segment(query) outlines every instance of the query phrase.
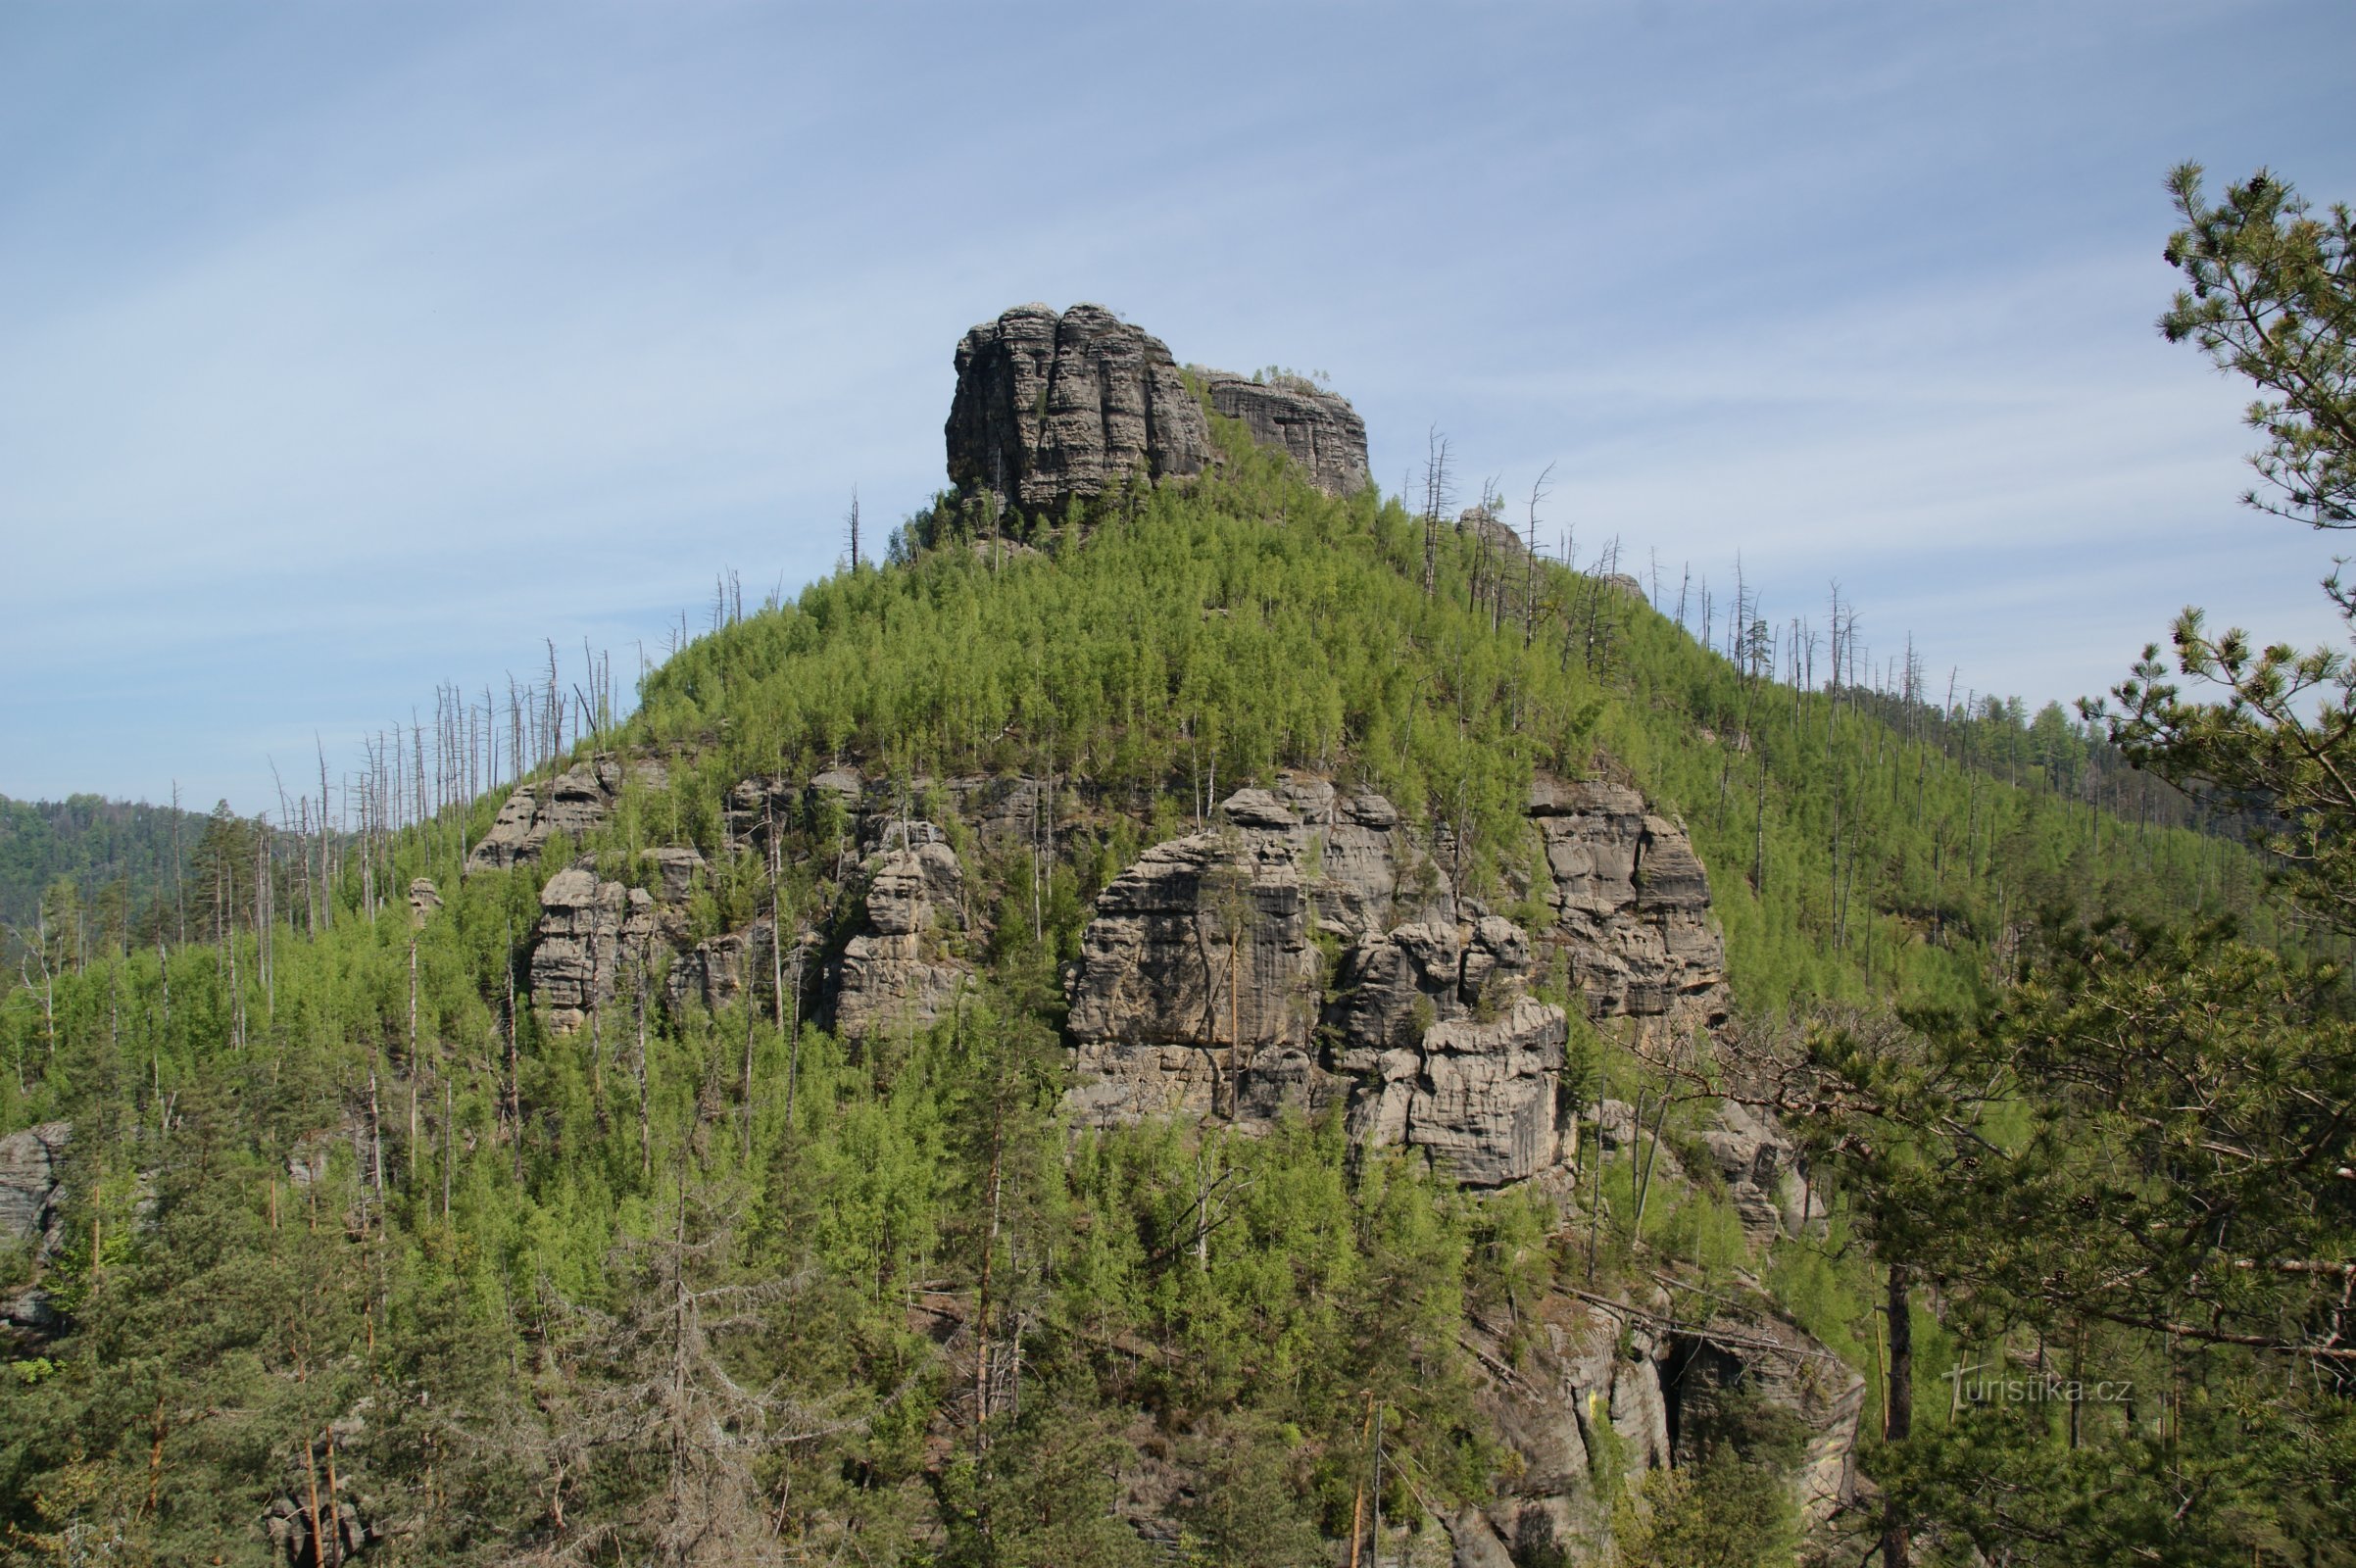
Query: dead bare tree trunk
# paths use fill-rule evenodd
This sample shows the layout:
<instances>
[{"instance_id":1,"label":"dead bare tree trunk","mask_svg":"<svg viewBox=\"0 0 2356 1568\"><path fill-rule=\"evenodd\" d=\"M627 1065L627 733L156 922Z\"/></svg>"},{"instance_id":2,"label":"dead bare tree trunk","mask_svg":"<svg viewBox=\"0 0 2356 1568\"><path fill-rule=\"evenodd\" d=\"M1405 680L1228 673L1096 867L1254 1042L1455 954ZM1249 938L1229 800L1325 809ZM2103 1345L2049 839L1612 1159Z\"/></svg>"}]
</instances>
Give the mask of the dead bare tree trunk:
<instances>
[{"instance_id":1,"label":"dead bare tree trunk","mask_svg":"<svg viewBox=\"0 0 2356 1568\"><path fill-rule=\"evenodd\" d=\"M1887 1441L1901 1444L1910 1437L1913 1411L1913 1362L1910 1310L1910 1275L1905 1263L1893 1263L1889 1268L1886 1310L1890 1350L1886 1388ZM1907 1568L1911 1560L1911 1545L1907 1520L1902 1505L1886 1495L1881 1542L1882 1568Z\"/></svg>"}]
</instances>

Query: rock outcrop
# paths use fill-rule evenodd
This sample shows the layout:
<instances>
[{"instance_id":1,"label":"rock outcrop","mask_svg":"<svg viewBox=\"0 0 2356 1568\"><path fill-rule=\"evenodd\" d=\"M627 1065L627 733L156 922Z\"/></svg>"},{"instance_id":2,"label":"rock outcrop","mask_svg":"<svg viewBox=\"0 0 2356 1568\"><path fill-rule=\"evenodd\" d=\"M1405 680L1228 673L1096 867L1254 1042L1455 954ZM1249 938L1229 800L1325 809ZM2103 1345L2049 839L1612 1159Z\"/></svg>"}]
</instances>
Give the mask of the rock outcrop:
<instances>
[{"instance_id":1,"label":"rock outcrop","mask_svg":"<svg viewBox=\"0 0 2356 1568\"><path fill-rule=\"evenodd\" d=\"M1342 495L1361 489L1370 481L1365 423L1346 399L1299 377L1281 376L1265 381L1222 371L1201 369L1197 373L1215 413L1242 420L1255 444L1287 453L1327 494Z\"/></svg>"},{"instance_id":2,"label":"rock outcrop","mask_svg":"<svg viewBox=\"0 0 2356 1568\"><path fill-rule=\"evenodd\" d=\"M1220 1114L1265 1121L1287 1102L1325 1104L1344 1087L1312 1051L1321 1005L1322 957L1315 937L1352 942L1391 920L1398 896L1397 859L1388 840L1398 812L1378 795L1342 799L1322 780L1299 780L1279 793L1247 788L1220 805L1221 824L1150 849L1102 893L1068 987L1081 1083L1072 1096L1081 1120L1110 1125L1161 1114Z\"/></svg>"},{"instance_id":3,"label":"rock outcrop","mask_svg":"<svg viewBox=\"0 0 2356 1568\"><path fill-rule=\"evenodd\" d=\"M73 1132L71 1122L53 1120L0 1138L0 1249L28 1246L43 1253L53 1250L60 1240L57 1231L62 1160Z\"/></svg>"},{"instance_id":4,"label":"rock outcrop","mask_svg":"<svg viewBox=\"0 0 2356 1568\"><path fill-rule=\"evenodd\" d=\"M1574 1136L1559 1087L1568 1031L1563 1010L1522 997L1501 1019L1454 1019L1428 1027L1414 1047L1385 1051L1376 1058L1377 1083L1362 1084L1353 1098L1351 1121L1358 1138L1372 1145L1398 1144L1424 1150L1465 1185L1494 1187L1535 1176L1558 1164Z\"/></svg>"},{"instance_id":5,"label":"rock outcrop","mask_svg":"<svg viewBox=\"0 0 2356 1568\"><path fill-rule=\"evenodd\" d=\"M1684 1326L1670 1318L1668 1294L1655 1290L1647 1306L1622 1306L1557 1292L1523 1305L1510 1354L1505 1324L1473 1320L1468 1341L1483 1371L1476 1403L1513 1456L1496 1478L1496 1497L1485 1509L1465 1509L1450 1521L1456 1563L1608 1560L1612 1520L1595 1479L1599 1463L1615 1458L1629 1487L1647 1470L1691 1466L1716 1443L1742 1446L1784 1424L1799 1446L1799 1461L1787 1472L1803 1528L1812 1531L1854 1494L1853 1451L1864 1392L1863 1380L1817 1342L1759 1300L1729 1301L1705 1321Z\"/></svg>"},{"instance_id":6,"label":"rock outcrop","mask_svg":"<svg viewBox=\"0 0 2356 1568\"><path fill-rule=\"evenodd\" d=\"M1530 809L1543 838L1548 885L1537 890L1557 914L1553 935L1568 951L1572 977L1587 995L1591 1015L1635 1017L1653 1030L1683 1033L1723 1023L1727 1012L1723 938L1710 926L1708 880L1684 832L1651 810L1634 789L1598 780L1566 782L1542 777L1533 785Z\"/></svg>"},{"instance_id":7,"label":"rock outcrop","mask_svg":"<svg viewBox=\"0 0 2356 1568\"><path fill-rule=\"evenodd\" d=\"M1529 894L1555 918L1535 932L1453 894L1440 865L1378 795L1344 796L1323 780L1292 775L1276 790L1245 789L1220 805L1221 825L1151 848L1102 894L1067 987L1079 1076L1069 1102L1079 1121L1109 1126L1159 1115L1223 1116L1248 1127L1267 1123L1287 1105L1344 1104L1361 1141L1418 1148L1469 1185L1494 1186L1541 1175L1576 1153L1576 1107L1560 1083L1569 1026L1561 1010L1526 995L1533 975L1560 960L1593 1016L1631 1018L1640 1030L1683 1032L1714 1026L1726 1012L1722 946L1708 919L1708 884L1685 835L1623 786L1540 779L1529 803L1546 872ZM1766 1146L1746 1147L1778 1203L1785 1196Z\"/></svg>"},{"instance_id":8,"label":"rock outcrop","mask_svg":"<svg viewBox=\"0 0 2356 1568\"><path fill-rule=\"evenodd\" d=\"M428 878L420 876L412 879L408 899L412 929L422 929L429 921L433 913L445 906L434 883Z\"/></svg>"},{"instance_id":9,"label":"rock outcrop","mask_svg":"<svg viewBox=\"0 0 2356 1568\"><path fill-rule=\"evenodd\" d=\"M942 956L939 939L964 925L962 870L956 855L934 823L899 820L880 825L877 851L868 858L862 928L848 940L836 967L833 1003L835 1028L844 1035L864 1036L887 1030L922 1028L947 1013L968 973Z\"/></svg>"},{"instance_id":10,"label":"rock outcrop","mask_svg":"<svg viewBox=\"0 0 2356 1568\"><path fill-rule=\"evenodd\" d=\"M1677 1409L1674 1463L1693 1464L1704 1446L1730 1429L1750 1424L1741 1407L1747 1402L1773 1412L1793 1425L1803 1446L1792 1480L1803 1532L1824 1524L1854 1494L1853 1452L1866 1390L1863 1378L1797 1327L1763 1309L1722 1309L1699 1328L1667 1336L1661 1364Z\"/></svg>"},{"instance_id":11,"label":"rock outcrop","mask_svg":"<svg viewBox=\"0 0 2356 1568\"><path fill-rule=\"evenodd\" d=\"M561 831L576 841L606 821L629 778L658 789L666 781L667 771L660 761L640 759L625 766L616 756L603 755L575 764L552 778L520 784L512 792L486 837L467 853L466 870L502 869L538 858L549 837Z\"/></svg>"},{"instance_id":12,"label":"rock outcrop","mask_svg":"<svg viewBox=\"0 0 2356 1568\"><path fill-rule=\"evenodd\" d=\"M36 1265L52 1259L64 1246L62 1166L73 1132L72 1122L60 1120L42 1123L0 1138L0 1255L25 1250ZM63 1322L46 1290L36 1283L0 1291L0 1325L38 1338L55 1332Z\"/></svg>"},{"instance_id":13,"label":"rock outcrop","mask_svg":"<svg viewBox=\"0 0 2356 1568\"><path fill-rule=\"evenodd\" d=\"M544 912L538 924L529 963L529 986L534 1003L543 1009L552 1027L564 1032L579 1026L591 1009L614 998L625 965L635 967L656 931L656 906L648 891L600 878L594 870L575 864L550 878L539 894Z\"/></svg>"},{"instance_id":14,"label":"rock outcrop","mask_svg":"<svg viewBox=\"0 0 2356 1568\"><path fill-rule=\"evenodd\" d=\"M1152 480L1200 473L1209 461L1208 428L1200 404L1163 343L1099 306L1080 304L1059 315L1045 305L1020 306L967 331L956 353L957 383L946 431L950 478L958 486L994 491L1014 507L1034 514L1057 511L1069 500L1116 490L1134 473Z\"/></svg>"},{"instance_id":15,"label":"rock outcrop","mask_svg":"<svg viewBox=\"0 0 2356 1568\"><path fill-rule=\"evenodd\" d=\"M1827 1215L1824 1203L1807 1183L1801 1156L1771 1113L1755 1110L1730 1099L1721 1103L1714 1125L1701 1136L1739 1215L1746 1236L1756 1245L1766 1245L1786 1234L1796 1238Z\"/></svg>"},{"instance_id":16,"label":"rock outcrop","mask_svg":"<svg viewBox=\"0 0 2356 1568\"><path fill-rule=\"evenodd\" d=\"M1078 304L1061 314L1036 303L1013 309L967 331L956 353L957 382L945 431L950 480L964 491L991 491L1009 507L1034 515L1057 514L1068 502L1115 492L1135 475L1153 481L1200 474L1216 460L1203 406L1243 422L1255 443L1289 455L1317 486L1336 496L1361 489L1369 480L1365 422L1345 399L1297 376L1258 379L1192 367L1182 373L1164 343L1096 305Z\"/></svg>"}]
</instances>

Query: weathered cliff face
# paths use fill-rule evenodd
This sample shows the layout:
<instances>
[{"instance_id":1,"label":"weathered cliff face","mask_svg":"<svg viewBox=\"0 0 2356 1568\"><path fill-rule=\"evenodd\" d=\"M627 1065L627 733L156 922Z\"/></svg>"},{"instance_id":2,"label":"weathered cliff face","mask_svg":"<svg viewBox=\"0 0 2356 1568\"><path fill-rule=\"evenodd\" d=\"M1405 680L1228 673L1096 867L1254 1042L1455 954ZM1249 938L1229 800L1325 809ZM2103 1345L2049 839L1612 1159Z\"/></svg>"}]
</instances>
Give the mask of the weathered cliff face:
<instances>
[{"instance_id":1,"label":"weathered cliff face","mask_svg":"<svg viewBox=\"0 0 2356 1568\"><path fill-rule=\"evenodd\" d=\"M561 831L577 842L607 819L621 794L626 778L635 778L649 788L661 788L667 773L662 762L643 759L632 761L626 769L620 760L609 754L585 760L551 778L520 784L512 792L486 837L467 853L466 870L503 869L538 858L549 837Z\"/></svg>"},{"instance_id":2,"label":"weathered cliff face","mask_svg":"<svg viewBox=\"0 0 2356 1568\"><path fill-rule=\"evenodd\" d=\"M949 961L940 947L944 934L963 928L963 876L959 860L935 823L898 819L878 824L875 850L866 862L867 884L862 900L864 926L847 942L837 965L832 988L835 1028L850 1036L921 1028L946 1015L969 974L961 965Z\"/></svg>"},{"instance_id":3,"label":"weathered cliff face","mask_svg":"<svg viewBox=\"0 0 2356 1568\"><path fill-rule=\"evenodd\" d=\"M1742 1402L1755 1402L1794 1420L1804 1446L1792 1479L1803 1531L1822 1526L1854 1492L1854 1446L1866 1390L1863 1378L1797 1327L1765 1308L1728 1308L1713 1315L1699 1327L1664 1336L1662 1365L1664 1384L1674 1391L1678 1417L1673 1461L1683 1466L1696 1461L1705 1443L1724 1430Z\"/></svg>"},{"instance_id":4,"label":"weathered cliff face","mask_svg":"<svg viewBox=\"0 0 2356 1568\"><path fill-rule=\"evenodd\" d=\"M1077 1047L1080 1082L1071 1102L1081 1120L1109 1125L1163 1114L1218 1114L1264 1122L1288 1102L1322 1105L1344 1089L1312 1049L1320 1014L1323 958L1314 938L1348 942L1369 934L1392 916L1401 857L1390 841L1399 813L1378 795L1341 798L1322 780L1289 781L1281 794L1249 788L1221 804L1221 825L1153 847L1104 890L1083 938L1082 959L1070 977L1069 1031Z\"/></svg>"},{"instance_id":5,"label":"weathered cliff face","mask_svg":"<svg viewBox=\"0 0 2356 1568\"><path fill-rule=\"evenodd\" d=\"M592 1009L614 998L625 963L635 968L657 932L655 903L646 890L600 878L593 870L576 865L555 874L539 894L543 909L529 962L529 990L553 1028L563 1031L577 1027Z\"/></svg>"},{"instance_id":6,"label":"weathered cliff face","mask_svg":"<svg viewBox=\"0 0 2356 1568\"><path fill-rule=\"evenodd\" d=\"M1265 383L1225 371L1197 371L1214 412L1243 421L1255 444L1287 453L1320 488L1335 496L1354 492L1369 483L1366 429L1363 420L1346 399L1305 381L1286 377Z\"/></svg>"},{"instance_id":7,"label":"weathered cliff face","mask_svg":"<svg viewBox=\"0 0 2356 1568\"><path fill-rule=\"evenodd\" d=\"M1514 1355L1507 1350L1508 1324L1474 1321L1469 1342L1484 1372L1477 1404L1515 1458L1496 1478L1496 1498L1486 1509L1465 1509L1449 1521L1456 1564L1604 1559L1610 1551L1611 1518L1595 1487L1594 1460L1599 1451L1617 1452L1630 1486L1646 1470L1693 1465L1713 1442L1742 1442L1762 1410L1791 1423L1802 1451L1788 1478L1803 1530L1814 1530L1854 1494L1853 1451L1865 1389L1863 1380L1817 1342L1758 1300L1726 1305L1703 1322L1680 1326L1664 1316L1665 1292L1647 1305L1622 1305L1556 1293L1523 1306Z\"/></svg>"},{"instance_id":8,"label":"weathered cliff face","mask_svg":"<svg viewBox=\"0 0 2356 1568\"><path fill-rule=\"evenodd\" d=\"M1525 995L1530 976L1558 953L1593 1016L1637 1019L1639 1029L1683 1031L1709 1026L1725 1015L1722 945L1708 922L1708 883L1683 833L1618 785L1541 780L1530 808L1546 852L1546 881L1530 891L1555 917L1537 933L1452 894L1444 871L1380 796L1340 796L1325 781L1294 776L1277 791L1243 790L1222 804L1220 826L1152 848L1102 894L1068 988L1079 1079L1069 1103L1080 1121L1108 1126L1167 1114L1227 1117L1247 1126L1268 1122L1286 1105L1345 1103L1357 1138L1420 1149L1471 1185L1494 1186L1545 1173L1576 1151L1571 1102L1559 1084L1569 1028L1561 1010Z\"/></svg>"},{"instance_id":9,"label":"weathered cliff face","mask_svg":"<svg viewBox=\"0 0 2356 1568\"><path fill-rule=\"evenodd\" d=\"M73 1123L60 1120L42 1123L0 1138L0 1254L24 1250L37 1265L53 1258L65 1246L63 1169L66 1151L73 1135ZM0 1327L37 1337L55 1331L62 1322L45 1290L36 1283L0 1291Z\"/></svg>"},{"instance_id":10,"label":"weathered cliff face","mask_svg":"<svg viewBox=\"0 0 2356 1568\"><path fill-rule=\"evenodd\" d=\"M60 1166L73 1130L71 1122L53 1120L0 1138L0 1249L28 1246L42 1252L53 1250L59 1240L56 1230L61 1194Z\"/></svg>"},{"instance_id":11,"label":"weathered cliff face","mask_svg":"<svg viewBox=\"0 0 2356 1568\"><path fill-rule=\"evenodd\" d=\"M1241 420L1256 444L1288 454L1319 488L1340 496L1369 482L1364 421L1341 396L1292 376L1266 381L1197 367L1182 374L1164 343L1096 305L1080 304L1060 314L1037 304L1015 308L967 331L956 354L957 382L945 431L951 481L961 489L991 491L1014 509L1035 514L1057 513L1070 499L1098 497L1139 475L1153 481L1199 474L1215 460L1202 403L1186 380L1192 373L1214 412Z\"/></svg>"},{"instance_id":12,"label":"weathered cliff face","mask_svg":"<svg viewBox=\"0 0 2356 1568\"><path fill-rule=\"evenodd\" d=\"M1529 808L1543 839L1549 885L1538 891L1557 913L1553 935L1569 952L1573 978L1587 994L1591 1016L1645 1019L1648 1030L1683 1033L1723 1023L1727 1012L1723 940L1710 924L1708 880L1684 832L1650 810L1637 791L1602 781L1564 782L1541 778L1533 787Z\"/></svg>"},{"instance_id":13,"label":"weathered cliff face","mask_svg":"<svg viewBox=\"0 0 2356 1568\"><path fill-rule=\"evenodd\" d=\"M968 331L956 352L957 383L946 431L950 478L957 485L993 490L1016 507L1033 513L1058 511L1068 499L1092 497L1121 486L1133 472L1153 480L1200 473L1210 459L1207 422L1164 343L1099 307L1082 303L1059 315L1042 304L1018 307Z\"/></svg>"}]
</instances>

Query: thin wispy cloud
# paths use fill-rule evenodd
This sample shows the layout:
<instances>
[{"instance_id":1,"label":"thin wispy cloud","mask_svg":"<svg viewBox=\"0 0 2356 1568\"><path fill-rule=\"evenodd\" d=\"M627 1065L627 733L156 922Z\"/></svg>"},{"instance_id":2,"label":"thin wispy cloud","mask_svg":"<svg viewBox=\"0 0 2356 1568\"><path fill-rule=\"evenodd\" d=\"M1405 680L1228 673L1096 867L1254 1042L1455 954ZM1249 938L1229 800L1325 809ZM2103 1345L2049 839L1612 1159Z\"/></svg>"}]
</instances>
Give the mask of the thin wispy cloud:
<instances>
[{"instance_id":1,"label":"thin wispy cloud","mask_svg":"<svg viewBox=\"0 0 2356 1568\"><path fill-rule=\"evenodd\" d=\"M1325 369L1369 418L1377 477L1397 485L1435 423L1450 433L1468 485L1496 473L1511 492L1558 463L1548 528L1729 580L1737 552L1776 618L1819 611L1829 576L1862 599L1877 647L1914 633L1934 664L2038 701L2099 688L2184 599L2290 635L2313 636L2329 543L2240 514L2236 391L2149 330L2167 289L2160 173L2189 154L2232 175L2266 161L2320 197L2356 194L2356 155L2337 126L2338 61L2356 50L2356 20L2322 3L2236 7L2241 31L2310 40L2245 74L2216 72L2217 12L2158 7L1625 7L871 8L830 19L776 6L555 8L15 9L0 15L0 793L270 798L267 761L392 722L447 678L480 690L587 640L623 668L705 612L714 572L737 567L752 598L831 569L852 486L886 526L940 486L952 346L965 326L1020 300L1107 302L1201 363Z\"/></svg>"}]
</instances>

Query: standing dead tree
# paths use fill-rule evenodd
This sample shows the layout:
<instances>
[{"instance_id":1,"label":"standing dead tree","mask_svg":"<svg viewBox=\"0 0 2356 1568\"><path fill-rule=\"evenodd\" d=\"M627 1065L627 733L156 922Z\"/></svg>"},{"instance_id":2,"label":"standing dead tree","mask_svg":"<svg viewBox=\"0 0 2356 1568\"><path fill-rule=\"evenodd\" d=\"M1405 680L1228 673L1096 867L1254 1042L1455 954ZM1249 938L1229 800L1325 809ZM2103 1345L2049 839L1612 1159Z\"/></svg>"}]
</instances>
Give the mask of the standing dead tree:
<instances>
[{"instance_id":1,"label":"standing dead tree","mask_svg":"<svg viewBox=\"0 0 2356 1568\"><path fill-rule=\"evenodd\" d=\"M1438 546L1442 519L1452 501L1452 491L1448 471L1449 444L1435 424L1428 432L1428 448L1424 478L1424 503L1422 514L1424 536L1422 591L1429 600L1436 591Z\"/></svg>"}]
</instances>

